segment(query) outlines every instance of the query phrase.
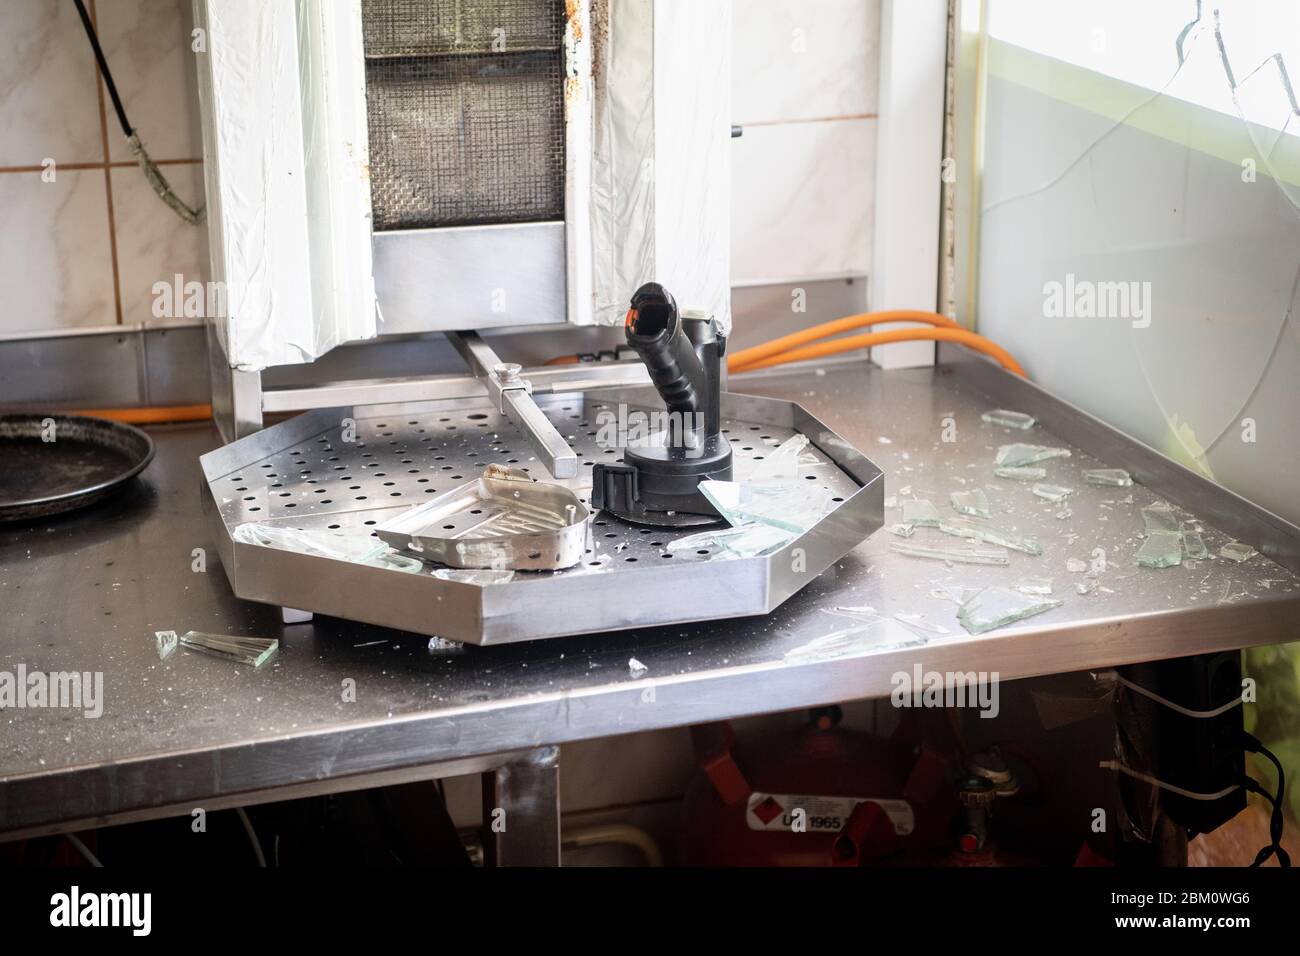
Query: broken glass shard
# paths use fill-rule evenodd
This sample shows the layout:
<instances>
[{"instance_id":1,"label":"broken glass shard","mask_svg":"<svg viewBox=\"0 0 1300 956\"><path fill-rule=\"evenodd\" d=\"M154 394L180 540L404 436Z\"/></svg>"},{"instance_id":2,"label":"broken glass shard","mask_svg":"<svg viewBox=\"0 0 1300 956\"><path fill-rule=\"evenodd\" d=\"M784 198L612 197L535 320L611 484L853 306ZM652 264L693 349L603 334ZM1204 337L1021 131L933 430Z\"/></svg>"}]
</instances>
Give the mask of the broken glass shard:
<instances>
[{"instance_id":1,"label":"broken glass shard","mask_svg":"<svg viewBox=\"0 0 1300 956\"><path fill-rule=\"evenodd\" d=\"M239 525L231 534L234 539L243 543L282 549L300 553L411 573L423 571L424 565L420 560L399 554L382 541L366 532L336 532L325 530L300 529L291 527L251 522Z\"/></svg>"},{"instance_id":2,"label":"broken glass shard","mask_svg":"<svg viewBox=\"0 0 1300 956\"><path fill-rule=\"evenodd\" d=\"M1201 533L1184 525L1182 529L1182 534L1184 557L1191 560L1202 560L1208 557L1208 550L1205 544Z\"/></svg>"},{"instance_id":3,"label":"broken glass shard","mask_svg":"<svg viewBox=\"0 0 1300 956\"><path fill-rule=\"evenodd\" d=\"M225 635L189 631L179 637L179 642L181 646L221 659L260 667L275 653L279 646L278 640L252 637Z\"/></svg>"},{"instance_id":4,"label":"broken glass shard","mask_svg":"<svg viewBox=\"0 0 1300 956\"><path fill-rule=\"evenodd\" d=\"M955 585L943 585L930 590L931 596L944 600L950 601L960 606L980 590L980 588Z\"/></svg>"},{"instance_id":5,"label":"broken glass shard","mask_svg":"<svg viewBox=\"0 0 1300 956\"><path fill-rule=\"evenodd\" d=\"M915 557L942 560L959 563L1005 566L1009 564L1009 553L1003 548L951 548L935 547L906 543L891 543L890 550L897 553Z\"/></svg>"},{"instance_id":6,"label":"broken glass shard","mask_svg":"<svg viewBox=\"0 0 1300 956\"><path fill-rule=\"evenodd\" d=\"M1141 508L1141 512L1145 526L1145 530L1149 533L1176 533L1180 531L1180 524L1172 509L1166 504L1161 503Z\"/></svg>"},{"instance_id":7,"label":"broken glass shard","mask_svg":"<svg viewBox=\"0 0 1300 956\"><path fill-rule=\"evenodd\" d=\"M444 580L484 586L508 583L513 580L515 572L511 570L438 568L432 571L432 576Z\"/></svg>"},{"instance_id":8,"label":"broken glass shard","mask_svg":"<svg viewBox=\"0 0 1300 956\"><path fill-rule=\"evenodd\" d=\"M797 536L793 532L763 524L751 523L738 527L706 531L678 539L668 544L667 551L674 554L712 550L711 558L742 557L754 557L779 548Z\"/></svg>"},{"instance_id":9,"label":"broken glass shard","mask_svg":"<svg viewBox=\"0 0 1300 956\"><path fill-rule=\"evenodd\" d=\"M1054 503L1059 503L1066 500L1073 493L1073 489L1068 487L1044 483L1037 483L1031 489L1033 494Z\"/></svg>"},{"instance_id":10,"label":"broken glass shard","mask_svg":"<svg viewBox=\"0 0 1300 956\"><path fill-rule=\"evenodd\" d=\"M950 633L948 629L936 623L929 621L923 614L905 613L894 613L894 619L907 626L929 633L945 635Z\"/></svg>"},{"instance_id":11,"label":"broken glass shard","mask_svg":"<svg viewBox=\"0 0 1300 956\"><path fill-rule=\"evenodd\" d=\"M1235 562L1243 562L1255 556L1258 552L1254 547L1238 542L1234 541L1226 544L1221 547L1219 552L1220 556L1231 560Z\"/></svg>"},{"instance_id":12,"label":"broken glass shard","mask_svg":"<svg viewBox=\"0 0 1300 956\"><path fill-rule=\"evenodd\" d=\"M903 522L887 525L887 530L891 533L904 538L910 538L914 533L916 526Z\"/></svg>"},{"instance_id":13,"label":"broken glass shard","mask_svg":"<svg viewBox=\"0 0 1300 956\"><path fill-rule=\"evenodd\" d=\"M954 509L960 514L987 519L990 515L989 504L986 496L982 489L976 489L969 491L950 492L950 501Z\"/></svg>"},{"instance_id":14,"label":"broken glass shard","mask_svg":"<svg viewBox=\"0 0 1300 956\"><path fill-rule=\"evenodd\" d=\"M1073 573L1082 573L1088 569L1088 565L1085 561L1075 558L1071 558L1067 560L1067 570Z\"/></svg>"},{"instance_id":15,"label":"broken glass shard","mask_svg":"<svg viewBox=\"0 0 1300 956\"><path fill-rule=\"evenodd\" d=\"M179 642L178 634L174 631L157 631L155 634L157 652L160 660L166 660L175 650Z\"/></svg>"},{"instance_id":16,"label":"broken glass shard","mask_svg":"<svg viewBox=\"0 0 1300 956\"><path fill-rule=\"evenodd\" d=\"M996 586L985 588L965 603L958 611L958 619L970 634L981 634L999 627L1060 607L1063 601L1030 595Z\"/></svg>"},{"instance_id":17,"label":"broken glass shard","mask_svg":"<svg viewBox=\"0 0 1300 956\"><path fill-rule=\"evenodd\" d=\"M996 545L1034 555L1041 555L1042 547L1035 539L1010 531L963 519L940 519L939 530L943 533Z\"/></svg>"},{"instance_id":18,"label":"broken glass shard","mask_svg":"<svg viewBox=\"0 0 1300 956\"><path fill-rule=\"evenodd\" d=\"M1038 595L1052 595L1052 579L1041 577L1025 577L1016 583L1015 589L1027 594Z\"/></svg>"},{"instance_id":19,"label":"broken glass shard","mask_svg":"<svg viewBox=\"0 0 1300 956\"><path fill-rule=\"evenodd\" d=\"M1140 566L1152 568L1165 568L1180 565L1182 558L1182 539L1180 534L1164 532L1151 532L1137 551L1136 560Z\"/></svg>"},{"instance_id":20,"label":"broken glass shard","mask_svg":"<svg viewBox=\"0 0 1300 956\"><path fill-rule=\"evenodd\" d=\"M1032 466L1018 466L1016 467L998 467L993 471L996 476L1009 479L1023 481L1036 481L1047 477L1047 472L1044 468Z\"/></svg>"},{"instance_id":21,"label":"broken glass shard","mask_svg":"<svg viewBox=\"0 0 1300 956\"><path fill-rule=\"evenodd\" d=\"M801 453L809 445L809 440L804 434L796 434L785 441L763 459L749 476L749 481L755 484L781 484L793 482L799 478L799 466Z\"/></svg>"},{"instance_id":22,"label":"broken glass shard","mask_svg":"<svg viewBox=\"0 0 1300 956\"><path fill-rule=\"evenodd\" d=\"M998 450L995 461L998 466L1015 467L1030 465L1040 461L1061 457L1071 457L1070 449L1030 444L1017 443L1001 446Z\"/></svg>"},{"instance_id":23,"label":"broken glass shard","mask_svg":"<svg viewBox=\"0 0 1300 956\"><path fill-rule=\"evenodd\" d=\"M758 523L800 534L812 528L832 507L830 491L819 485L802 482L797 485L761 485L743 482L707 480L699 482L699 489L716 509L735 527Z\"/></svg>"},{"instance_id":24,"label":"broken glass shard","mask_svg":"<svg viewBox=\"0 0 1300 956\"><path fill-rule=\"evenodd\" d=\"M1083 474L1086 482L1097 485L1120 487L1125 487L1133 484L1132 478L1125 469L1093 469L1091 470L1084 470Z\"/></svg>"},{"instance_id":25,"label":"broken glass shard","mask_svg":"<svg viewBox=\"0 0 1300 956\"><path fill-rule=\"evenodd\" d=\"M1014 429L1027 430L1036 423L1036 419L1032 416L1024 413L1002 409L995 409L984 413L981 417L984 422Z\"/></svg>"},{"instance_id":26,"label":"broken glass shard","mask_svg":"<svg viewBox=\"0 0 1300 956\"><path fill-rule=\"evenodd\" d=\"M940 518L937 508L929 501L924 499L914 499L904 501L902 511L903 522L915 526L934 527L938 526Z\"/></svg>"}]
</instances>

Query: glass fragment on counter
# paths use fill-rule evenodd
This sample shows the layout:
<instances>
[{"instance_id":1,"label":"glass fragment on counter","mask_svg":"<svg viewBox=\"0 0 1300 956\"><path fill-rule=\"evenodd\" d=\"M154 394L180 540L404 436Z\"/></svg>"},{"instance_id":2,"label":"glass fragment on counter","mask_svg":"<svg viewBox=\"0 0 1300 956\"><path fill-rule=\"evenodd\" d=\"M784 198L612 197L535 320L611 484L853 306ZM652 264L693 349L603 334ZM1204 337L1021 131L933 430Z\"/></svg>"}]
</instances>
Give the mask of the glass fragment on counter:
<instances>
[{"instance_id":1,"label":"glass fragment on counter","mask_svg":"<svg viewBox=\"0 0 1300 956\"><path fill-rule=\"evenodd\" d=\"M946 635L951 632L941 625L930 621L923 614L915 613L904 613L900 612L893 615L894 619L906 626L925 632L940 635Z\"/></svg>"},{"instance_id":2,"label":"glass fragment on counter","mask_svg":"<svg viewBox=\"0 0 1300 956\"><path fill-rule=\"evenodd\" d=\"M940 599L950 601L960 606L981 589L979 588L954 585L944 585L931 589L930 595Z\"/></svg>"},{"instance_id":3,"label":"glass fragment on counter","mask_svg":"<svg viewBox=\"0 0 1300 956\"><path fill-rule=\"evenodd\" d=\"M907 543L891 543L890 551L914 557L941 560L958 563L1004 566L1009 565L1009 552L1003 548L952 548L936 547Z\"/></svg>"},{"instance_id":4,"label":"glass fragment on counter","mask_svg":"<svg viewBox=\"0 0 1300 956\"><path fill-rule=\"evenodd\" d=\"M454 653L461 652L465 650L466 645L435 636L430 637L426 646L427 652L434 654Z\"/></svg>"},{"instance_id":5,"label":"glass fragment on counter","mask_svg":"<svg viewBox=\"0 0 1300 956\"><path fill-rule=\"evenodd\" d=\"M1164 533L1178 533L1180 529L1180 524L1175 514L1167 504L1160 503L1144 507L1141 510L1146 532L1151 533L1157 532Z\"/></svg>"},{"instance_id":6,"label":"glass fragment on counter","mask_svg":"<svg viewBox=\"0 0 1300 956\"><path fill-rule=\"evenodd\" d=\"M912 537L915 531L915 526L905 522L900 522L886 526L887 530L891 533L899 537L908 538Z\"/></svg>"},{"instance_id":7,"label":"glass fragment on counter","mask_svg":"<svg viewBox=\"0 0 1300 956\"><path fill-rule=\"evenodd\" d=\"M1065 448L1019 443L1000 446L997 452L995 462L998 466L1009 467L1017 467L1035 464L1040 461L1061 457L1067 458L1072 456L1070 450Z\"/></svg>"},{"instance_id":8,"label":"glass fragment on counter","mask_svg":"<svg viewBox=\"0 0 1300 956\"><path fill-rule=\"evenodd\" d=\"M410 573L418 573L424 569L423 563L418 559L399 554L382 541L368 533L349 533L324 530L310 530L262 523L251 522L238 525L231 534L234 539L243 543L292 551L300 553Z\"/></svg>"},{"instance_id":9,"label":"glass fragment on counter","mask_svg":"<svg viewBox=\"0 0 1300 956\"><path fill-rule=\"evenodd\" d=\"M1024 413L1002 409L995 409L983 413L981 417L984 422L1001 426L1023 430L1027 430L1036 424L1036 419L1032 416Z\"/></svg>"},{"instance_id":10,"label":"glass fragment on counter","mask_svg":"<svg viewBox=\"0 0 1300 956\"><path fill-rule=\"evenodd\" d=\"M832 507L831 494L825 487L805 482L783 485L760 485L744 482L705 480L699 483L698 488L725 519L734 527L759 523L797 534L801 534L815 526Z\"/></svg>"},{"instance_id":11,"label":"glass fragment on counter","mask_svg":"<svg viewBox=\"0 0 1300 956\"><path fill-rule=\"evenodd\" d=\"M804 434L796 434L783 442L762 460L749 476L748 481L754 484L780 484L792 482L798 479L801 454L809 444L809 439Z\"/></svg>"},{"instance_id":12,"label":"glass fragment on counter","mask_svg":"<svg viewBox=\"0 0 1300 956\"><path fill-rule=\"evenodd\" d=\"M224 660L251 665L256 668L261 666L278 650L279 642L275 639L214 634L191 631L179 636L179 642L181 646Z\"/></svg>"},{"instance_id":13,"label":"glass fragment on counter","mask_svg":"<svg viewBox=\"0 0 1300 956\"><path fill-rule=\"evenodd\" d=\"M473 569L438 568L431 572L432 576L444 580L483 586L510 583L516 574L513 570Z\"/></svg>"},{"instance_id":14,"label":"glass fragment on counter","mask_svg":"<svg viewBox=\"0 0 1300 956\"><path fill-rule=\"evenodd\" d=\"M1067 559L1067 570L1073 573L1082 573L1088 570L1089 564L1081 559L1073 558Z\"/></svg>"},{"instance_id":15,"label":"glass fragment on counter","mask_svg":"<svg viewBox=\"0 0 1300 956\"><path fill-rule=\"evenodd\" d=\"M1180 534L1159 531L1150 533L1137 551L1136 560L1138 565L1150 568L1165 568L1180 565L1182 560L1182 538Z\"/></svg>"},{"instance_id":16,"label":"glass fragment on counter","mask_svg":"<svg viewBox=\"0 0 1300 956\"><path fill-rule=\"evenodd\" d=\"M1047 472L1045 468L1034 466L1016 466L1014 467L999 467L994 469L995 476L1008 479L1022 481L1036 481L1046 478Z\"/></svg>"},{"instance_id":17,"label":"glass fragment on counter","mask_svg":"<svg viewBox=\"0 0 1300 956\"><path fill-rule=\"evenodd\" d=\"M1063 502L1073 494L1074 490L1068 487L1045 483L1037 483L1031 489L1033 494L1050 502L1057 503Z\"/></svg>"},{"instance_id":18,"label":"glass fragment on counter","mask_svg":"<svg viewBox=\"0 0 1300 956\"><path fill-rule=\"evenodd\" d=\"M921 637L879 645L873 632L877 626L891 623L888 618L882 618L830 633L787 651L782 657L785 663L803 663L833 659L869 646L873 650L893 650L925 646L930 638Z\"/></svg>"},{"instance_id":19,"label":"glass fragment on counter","mask_svg":"<svg viewBox=\"0 0 1300 956\"><path fill-rule=\"evenodd\" d=\"M1014 585L1015 589L1023 593L1042 596L1052 594L1052 579L1044 577L1026 577L1021 579Z\"/></svg>"},{"instance_id":20,"label":"glass fragment on counter","mask_svg":"<svg viewBox=\"0 0 1300 956\"><path fill-rule=\"evenodd\" d=\"M953 508L960 514L974 517L985 518L990 517L989 503L983 490L978 488L970 491L960 491L950 493L950 501Z\"/></svg>"},{"instance_id":21,"label":"glass fragment on counter","mask_svg":"<svg viewBox=\"0 0 1300 956\"><path fill-rule=\"evenodd\" d=\"M1184 524L1182 528L1183 551L1185 559L1194 560L1202 560L1208 557L1209 553L1202 536L1201 532L1193 529Z\"/></svg>"},{"instance_id":22,"label":"glass fragment on counter","mask_svg":"<svg viewBox=\"0 0 1300 956\"><path fill-rule=\"evenodd\" d=\"M628 661L629 676L635 679L642 677L648 672L648 667L636 658L631 656Z\"/></svg>"},{"instance_id":23,"label":"glass fragment on counter","mask_svg":"<svg viewBox=\"0 0 1300 956\"><path fill-rule=\"evenodd\" d=\"M1003 529L963 519L945 519L940 520L939 529L942 533L1008 548L1032 555L1042 555L1042 546L1036 539Z\"/></svg>"},{"instance_id":24,"label":"glass fragment on counter","mask_svg":"<svg viewBox=\"0 0 1300 956\"><path fill-rule=\"evenodd\" d=\"M1246 561L1255 556L1259 552L1253 547L1237 541L1233 541L1226 544L1221 547L1219 552L1220 556L1239 563Z\"/></svg>"},{"instance_id":25,"label":"glass fragment on counter","mask_svg":"<svg viewBox=\"0 0 1300 956\"><path fill-rule=\"evenodd\" d=\"M1125 487L1133 485L1133 481L1129 473L1123 469L1106 468L1108 469L1092 469L1083 471L1084 480L1090 484L1117 487Z\"/></svg>"},{"instance_id":26,"label":"glass fragment on counter","mask_svg":"<svg viewBox=\"0 0 1300 956\"><path fill-rule=\"evenodd\" d=\"M925 499L912 499L903 502L902 514L903 522L914 526L937 527L940 520L939 512L931 502Z\"/></svg>"},{"instance_id":27,"label":"glass fragment on counter","mask_svg":"<svg viewBox=\"0 0 1300 956\"><path fill-rule=\"evenodd\" d=\"M1063 601L1025 594L997 586L985 588L965 603L958 611L958 620L970 634L980 634L1062 606Z\"/></svg>"},{"instance_id":28,"label":"glass fragment on counter","mask_svg":"<svg viewBox=\"0 0 1300 956\"><path fill-rule=\"evenodd\" d=\"M177 632L170 630L168 631L159 631L155 632L156 649L160 660L167 660L170 655L175 651L179 643L179 639Z\"/></svg>"}]
</instances>

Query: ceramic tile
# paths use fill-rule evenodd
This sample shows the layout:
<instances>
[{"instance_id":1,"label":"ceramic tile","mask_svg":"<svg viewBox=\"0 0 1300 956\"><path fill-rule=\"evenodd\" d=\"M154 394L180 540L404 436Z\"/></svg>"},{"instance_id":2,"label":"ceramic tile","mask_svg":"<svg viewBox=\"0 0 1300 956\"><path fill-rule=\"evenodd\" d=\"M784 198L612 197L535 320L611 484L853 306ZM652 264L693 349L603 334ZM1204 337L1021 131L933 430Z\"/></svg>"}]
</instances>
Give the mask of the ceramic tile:
<instances>
[{"instance_id":1,"label":"ceramic tile","mask_svg":"<svg viewBox=\"0 0 1300 956\"><path fill-rule=\"evenodd\" d=\"M97 13L101 43L129 118L155 160L198 158L202 153L195 61L191 50L192 8L190 0L98 0ZM113 161L128 161L132 159L127 143L110 111L109 142Z\"/></svg>"},{"instance_id":2,"label":"ceramic tile","mask_svg":"<svg viewBox=\"0 0 1300 956\"><path fill-rule=\"evenodd\" d=\"M733 146L732 280L737 283L866 274L871 264L874 181L875 119L788 124L751 128Z\"/></svg>"},{"instance_id":3,"label":"ceramic tile","mask_svg":"<svg viewBox=\"0 0 1300 956\"><path fill-rule=\"evenodd\" d=\"M880 13L880 0L736 0L733 16L734 121L740 124L875 114L877 107Z\"/></svg>"},{"instance_id":4,"label":"ceramic tile","mask_svg":"<svg viewBox=\"0 0 1300 956\"><path fill-rule=\"evenodd\" d=\"M38 166L47 157L64 164L102 161L103 156L93 56L73 3L44 0L6 0L0 4L0 166Z\"/></svg>"},{"instance_id":5,"label":"ceramic tile","mask_svg":"<svg viewBox=\"0 0 1300 956\"><path fill-rule=\"evenodd\" d=\"M105 181L102 170L83 171L59 170L54 182L44 182L38 173L0 173L0 208L5 212L0 222L0 288L4 289L5 307L0 313L0 333L4 333L112 325L116 322Z\"/></svg>"},{"instance_id":6,"label":"ceramic tile","mask_svg":"<svg viewBox=\"0 0 1300 956\"><path fill-rule=\"evenodd\" d=\"M160 324L195 320L184 316L154 317L152 308L155 299L154 284L161 281L173 284L175 275L182 275L182 284L192 281L207 282L209 267L206 220L195 226L187 224L159 199L138 167L119 167L112 170L119 269L124 323L146 322ZM200 163L160 167L179 197L189 204L201 203L203 196L203 168Z\"/></svg>"}]
</instances>

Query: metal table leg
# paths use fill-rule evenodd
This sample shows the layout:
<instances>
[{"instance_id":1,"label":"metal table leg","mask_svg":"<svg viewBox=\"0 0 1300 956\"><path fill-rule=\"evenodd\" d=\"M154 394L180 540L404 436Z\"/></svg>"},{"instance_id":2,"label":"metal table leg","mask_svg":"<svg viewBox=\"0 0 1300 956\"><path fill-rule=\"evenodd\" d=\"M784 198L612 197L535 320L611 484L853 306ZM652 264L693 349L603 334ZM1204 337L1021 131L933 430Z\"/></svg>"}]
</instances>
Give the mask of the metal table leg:
<instances>
[{"instance_id":1,"label":"metal table leg","mask_svg":"<svg viewBox=\"0 0 1300 956\"><path fill-rule=\"evenodd\" d=\"M556 745L539 748L482 775L484 864L488 866L558 866L560 862L559 750Z\"/></svg>"}]
</instances>

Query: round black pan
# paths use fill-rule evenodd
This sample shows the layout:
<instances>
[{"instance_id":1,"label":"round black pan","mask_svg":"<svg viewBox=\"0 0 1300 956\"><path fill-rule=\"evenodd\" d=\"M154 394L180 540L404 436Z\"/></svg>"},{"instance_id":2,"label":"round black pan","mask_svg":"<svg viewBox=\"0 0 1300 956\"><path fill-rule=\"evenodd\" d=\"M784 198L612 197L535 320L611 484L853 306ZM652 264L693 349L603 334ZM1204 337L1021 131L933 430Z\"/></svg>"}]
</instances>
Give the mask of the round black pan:
<instances>
[{"instance_id":1,"label":"round black pan","mask_svg":"<svg viewBox=\"0 0 1300 956\"><path fill-rule=\"evenodd\" d=\"M0 414L0 522L24 520L52 515L91 505L110 495L141 472L151 462L155 451L152 439L139 428L106 420L55 413L43 414Z\"/></svg>"}]
</instances>

